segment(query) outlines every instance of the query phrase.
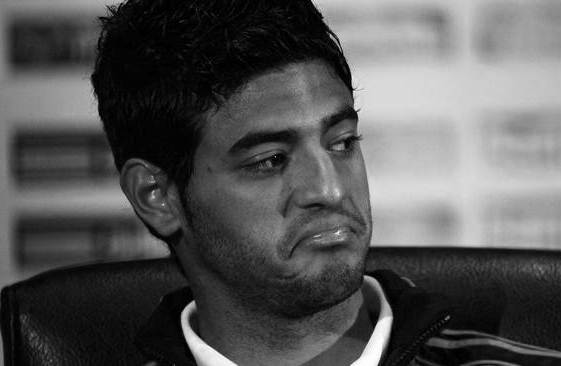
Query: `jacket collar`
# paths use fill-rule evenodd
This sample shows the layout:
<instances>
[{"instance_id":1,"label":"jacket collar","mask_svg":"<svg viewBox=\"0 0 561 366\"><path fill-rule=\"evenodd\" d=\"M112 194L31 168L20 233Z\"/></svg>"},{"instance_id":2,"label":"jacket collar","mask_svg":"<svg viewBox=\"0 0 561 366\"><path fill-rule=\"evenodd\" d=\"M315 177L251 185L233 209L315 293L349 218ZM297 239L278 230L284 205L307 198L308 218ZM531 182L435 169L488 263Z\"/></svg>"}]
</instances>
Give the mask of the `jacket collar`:
<instances>
[{"instance_id":1,"label":"jacket collar","mask_svg":"<svg viewBox=\"0 0 561 366\"><path fill-rule=\"evenodd\" d=\"M386 366L406 366L427 340L438 332L451 319L449 302L440 294L430 293L414 286L410 281L406 280L389 270L377 270L366 274L377 279L382 286L392 309L394 317L392 332L387 354L381 365Z\"/></svg>"},{"instance_id":2,"label":"jacket collar","mask_svg":"<svg viewBox=\"0 0 561 366\"><path fill-rule=\"evenodd\" d=\"M447 302L442 296L428 293L414 286L390 270L377 270L366 274L377 279L382 286L393 311L394 318L390 343L382 365L387 366L403 366L407 365L427 339L439 331L450 319ZM184 339L179 319L183 309L193 298L191 290L185 287L163 297L159 305L144 327L142 327L135 340L136 346L151 359L167 365L181 365L196 366L196 363Z\"/></svg>"}]
</instances>

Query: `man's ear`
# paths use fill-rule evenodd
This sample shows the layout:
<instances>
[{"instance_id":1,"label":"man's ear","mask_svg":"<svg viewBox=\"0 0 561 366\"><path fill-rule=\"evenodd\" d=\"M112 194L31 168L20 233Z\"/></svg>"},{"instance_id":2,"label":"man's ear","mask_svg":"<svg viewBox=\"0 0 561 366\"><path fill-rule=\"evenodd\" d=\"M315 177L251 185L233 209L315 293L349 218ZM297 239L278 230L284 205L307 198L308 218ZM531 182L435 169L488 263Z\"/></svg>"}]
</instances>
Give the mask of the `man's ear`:
<instances>
[{"instance_id":1,"label":"man's ear","mask_svg":"<svg viewBox=\"0 0 561 366\"><path fill-rule=\"evenodd\" d=\"M181 229L182 217L183 212L177 188L168 178L166 174L158 167L142 159L133 158L126 161L121 170L120 177L120 184L123 191L139 217L149 226L163 238L169 237Z\"/></svg>"}]
</instances>

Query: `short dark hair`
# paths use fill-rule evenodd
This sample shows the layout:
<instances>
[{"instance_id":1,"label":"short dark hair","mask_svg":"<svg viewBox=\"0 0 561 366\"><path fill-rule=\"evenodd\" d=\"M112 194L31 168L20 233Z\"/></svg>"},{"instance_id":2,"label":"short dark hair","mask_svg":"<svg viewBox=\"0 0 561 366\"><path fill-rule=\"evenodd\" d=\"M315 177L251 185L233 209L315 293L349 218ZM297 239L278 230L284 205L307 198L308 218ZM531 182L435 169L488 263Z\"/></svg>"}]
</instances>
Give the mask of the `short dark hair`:
<instances>
[{"instance_id":1,"label":"short dark hair","mask_svg":"<svg viewBox=\"0 0 561 366\"><path fill-rule=\"evenodd\" d=\"M204 124L203 114L211 108L217 107L253 77L272 69L296 62L319 59L328 63L352 93L351 73L338 39L325 23L321 14L310 0L129 0L117 6L109 6L107 16L100 18L102 26L94 72L91 79L98 102L98 110L119 171L128 159L135 157L144 159L159 167L177 184L186 186L192 171L193 156L198 146Z\"/></svg>"}]
</instances>

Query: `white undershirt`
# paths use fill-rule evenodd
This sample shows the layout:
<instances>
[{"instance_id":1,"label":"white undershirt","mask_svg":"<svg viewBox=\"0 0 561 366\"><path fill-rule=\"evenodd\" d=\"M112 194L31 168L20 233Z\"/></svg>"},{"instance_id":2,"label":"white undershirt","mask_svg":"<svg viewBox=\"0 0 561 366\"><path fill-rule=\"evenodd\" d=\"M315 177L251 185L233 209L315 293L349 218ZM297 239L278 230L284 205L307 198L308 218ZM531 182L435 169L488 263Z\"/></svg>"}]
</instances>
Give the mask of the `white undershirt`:
<instances>
[{"instance_id":1,"label":"white undershirt","mask_svg":"<svg viewBox=\"0 0 561 366\"><path fill-rule=\"evenodd\" d=\"M375 299L366 302L368 307L369 302L373 307L377 305L380 309L377 321L371 336L360 357L349 366L378 365L386 349L390 339L393 319L393 313L382 288L376 279L368 276L364 276L364 280L363 291L365 291L365 299ZM198 336L194 329L195 316L197 311L196 303L192 300L184 309L181 314L181 324L185 340L195 359L198 366L235 366L237 365L211 347ZM371 304L377 300L377 304Z\"/></svg>"}]
</instances>

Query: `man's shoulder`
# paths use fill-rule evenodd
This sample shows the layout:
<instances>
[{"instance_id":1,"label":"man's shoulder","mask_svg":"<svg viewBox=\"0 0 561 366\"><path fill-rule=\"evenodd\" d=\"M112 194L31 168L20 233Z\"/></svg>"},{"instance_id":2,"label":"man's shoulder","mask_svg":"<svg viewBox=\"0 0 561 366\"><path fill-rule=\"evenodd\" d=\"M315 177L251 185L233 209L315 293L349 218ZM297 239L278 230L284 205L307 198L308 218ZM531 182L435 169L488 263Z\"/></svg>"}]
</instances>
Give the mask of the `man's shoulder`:
<instances>
[{"instance_id":1,"label":"man's shoulder","mask_svg":"<svg viewBox=\"0 0 561 366\"><path fill-rule=\"evenodd\" d=\"M154 362L146 364L152 366L177 364L178 365L197 365L185 341L181 327L180 320L180 313L193 298L190 288L184 287L168 294L162 297L158 306L147 321L140 329L135 338L135 344L149 360L160 360L160 362Z\"/></svg>"},{"instance_id":2,"label":"man's shoulder","mask_svg":"<svg viewBox=\"0 0 561 366\"><path fill-rule=\"evenodd\" d=\"M514 341L490 334L472 330L443 329L439 334L427 340L416 357L412 365L426 366L451 365L465 365L512 366L516 365L547 366L561 365L561 352Z\"/></svg>"},{"instance_id":3,"label":"man's shoulder","mask_svg":"<svg viewBox=\"0 0 561 366\"><path fill-rule=\"evenodd\" d=\"M482 365L493 366L546 366L561 365L561 352L540 347L530 345L475 330L462 330L446 328L444 326L422 341L422 347L418 350L411 366L451 366L455 365L470 366ZM439 323L445 324L438 319L447 319L446 315L449 310L453 317L457 316L458 309L451 307L446 297L441 294L431 294L422 289L417 287L409 280L391 271L383 270L368 273L381 282L389 298L397 320L392 332L392 339L409 339L408 343L411 343L409 335L426 333L427 325ZM404 349L401 345L394 345L393 351ZM413 330L418 323L418 331ZM420 341L423 337L416 337ZM410 311L414 308L415 312Z\"/></svg>"}]
</instances>

